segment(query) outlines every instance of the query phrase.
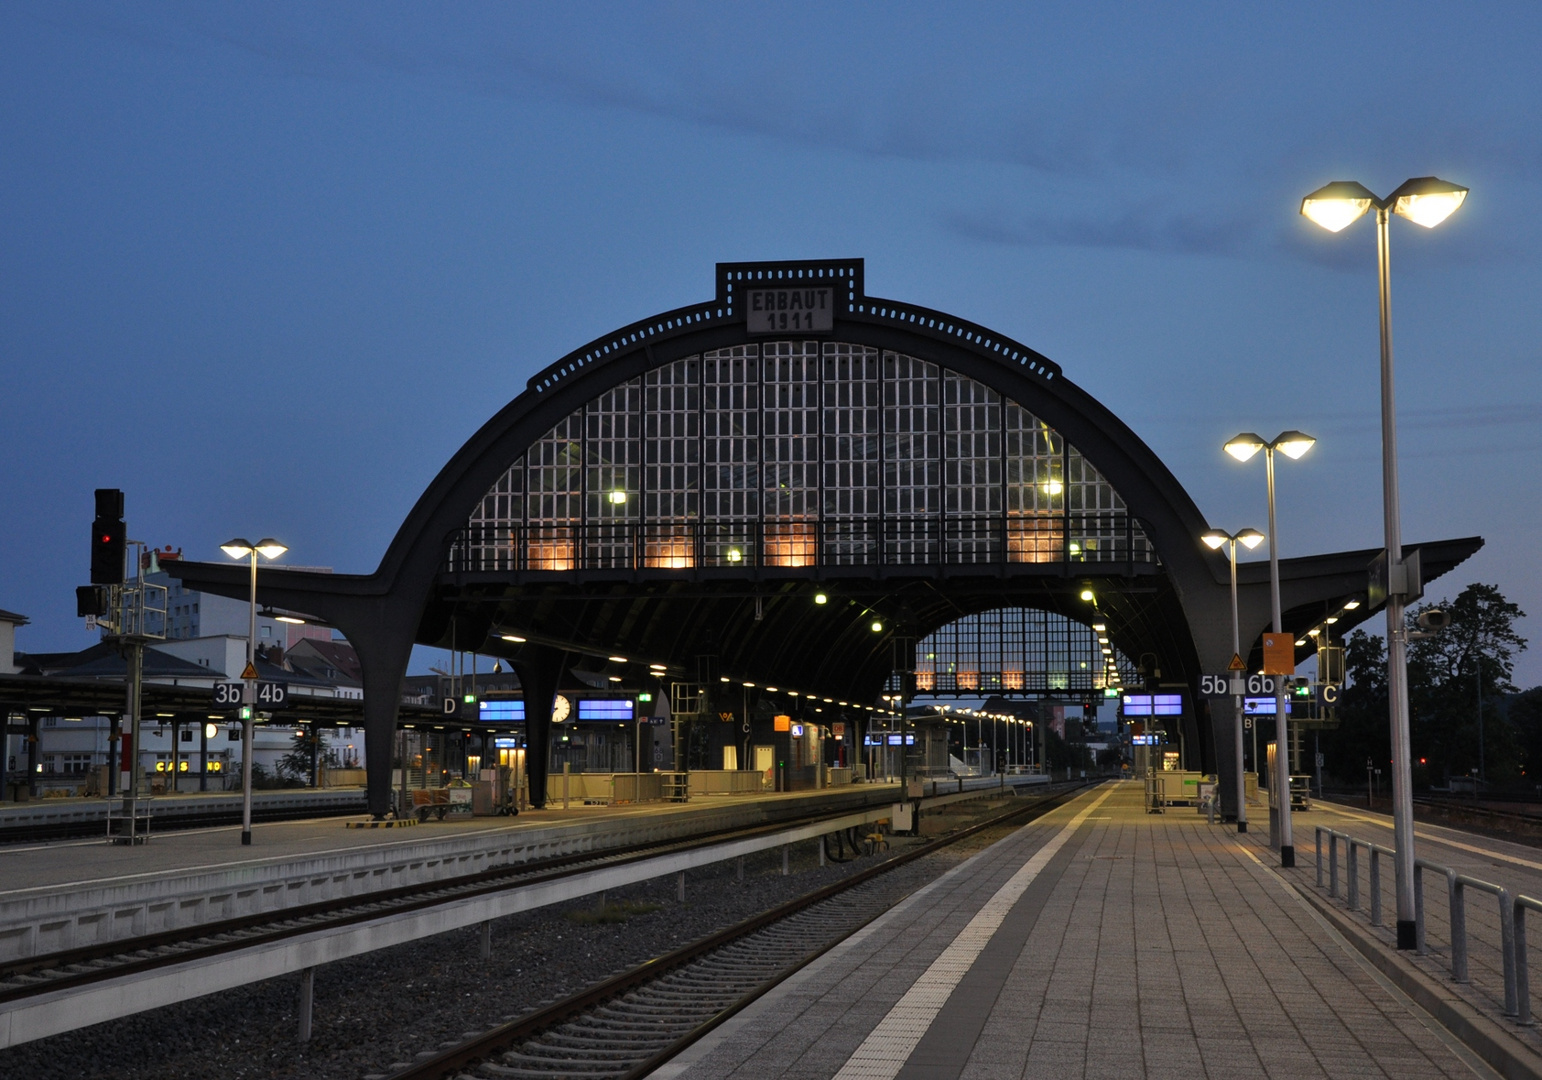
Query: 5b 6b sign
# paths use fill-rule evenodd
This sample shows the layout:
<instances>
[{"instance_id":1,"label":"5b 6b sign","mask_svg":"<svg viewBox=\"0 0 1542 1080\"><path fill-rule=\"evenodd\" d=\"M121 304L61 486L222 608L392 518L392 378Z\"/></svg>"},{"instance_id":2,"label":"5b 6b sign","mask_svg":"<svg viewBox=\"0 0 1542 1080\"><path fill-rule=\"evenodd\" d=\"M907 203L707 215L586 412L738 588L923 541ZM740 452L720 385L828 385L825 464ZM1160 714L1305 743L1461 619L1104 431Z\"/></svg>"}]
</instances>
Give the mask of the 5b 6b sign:
<instances>
[{"instance_id":1,"label":"5b 6b sign","mask_svg":"<svg viewBox=\"0 0 1542 1080\"><path fill-rule=\"evenodd\" d=\"M1245 696L1270 696L1276 694L1276 677L1271 675L1252 674L1238 677L1243 684L1242 691ZM1200 690L1202 696L1213 697L1230 696L1233 692L1231 688L1231 673L1201 675Z\"/></svg>"}]
</instances>

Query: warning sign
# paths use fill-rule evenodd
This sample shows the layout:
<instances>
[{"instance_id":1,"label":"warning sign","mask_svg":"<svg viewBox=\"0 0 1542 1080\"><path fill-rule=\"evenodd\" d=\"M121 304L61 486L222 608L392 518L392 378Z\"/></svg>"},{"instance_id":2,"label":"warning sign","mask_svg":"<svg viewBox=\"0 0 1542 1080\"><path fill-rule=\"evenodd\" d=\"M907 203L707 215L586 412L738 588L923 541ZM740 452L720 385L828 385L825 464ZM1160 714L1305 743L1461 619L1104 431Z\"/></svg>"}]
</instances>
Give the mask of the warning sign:
<instances>
[{"instance_id":1,"label":"warning sign","mask_svg":"<svg viewBox=\"0 0 1542 1080\"><path fill-rule=\"evenodd\" d=\"M1294 676L1294 636L1289 634L1268 633L1263 635L1264 675Z\"/></svg>"},{"instance_id":2,"label":"warning sign","mask_svg":"<svg viewBox=\"0 0 1542 1080\"><path fill-rule=\"evenodd\" d=\"M1228 671L1239 672L1246 671L1246 667L1240 655L1235 652L1228 666Z\"/></svg>"},{"instance_id":3,"label":"warning sign","mask_svg":"<svg viewBox=\"0 0 1542 1080\"><path fill-rule=\"evenodd\" d=\"M258 674L253 663L248 661L240 677L243 680L252 680L258 678Z\"/></svg>"}]
</instances>

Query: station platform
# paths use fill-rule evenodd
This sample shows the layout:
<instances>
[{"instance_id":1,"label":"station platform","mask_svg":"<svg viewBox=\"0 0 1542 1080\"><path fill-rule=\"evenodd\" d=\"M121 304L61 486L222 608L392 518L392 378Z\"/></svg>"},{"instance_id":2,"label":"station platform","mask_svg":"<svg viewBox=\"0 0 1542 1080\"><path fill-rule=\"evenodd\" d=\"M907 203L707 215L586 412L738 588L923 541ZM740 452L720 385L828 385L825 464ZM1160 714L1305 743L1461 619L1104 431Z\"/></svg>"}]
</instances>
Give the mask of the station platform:
<instances>
[{"instance_id":1,"label":"station platform","mask_svg":"<svg viewBox=\"0 0 1542 1080\"><path fill-rule=\"evenodd\" d=\"M1146 814L1139 783L1124 782L1093 789L967 860L790 978L653 1075L658 1080L798 1078L802 1080L916 1080L1020 1078L1235 1077L1429 1078L1501 1075L1354 946L1355 928L1293 886L1312 887L1311 820L1342 819L1331 809L1298 815L1296 880L1283 876L1262 832L1241 835L1186 808ZM1542 1060L1511 1039L1517 1056L1504 1075L1536 1075ZM1451 837L1478 850L1487 842Z\"/></svg>"}]
</instances>

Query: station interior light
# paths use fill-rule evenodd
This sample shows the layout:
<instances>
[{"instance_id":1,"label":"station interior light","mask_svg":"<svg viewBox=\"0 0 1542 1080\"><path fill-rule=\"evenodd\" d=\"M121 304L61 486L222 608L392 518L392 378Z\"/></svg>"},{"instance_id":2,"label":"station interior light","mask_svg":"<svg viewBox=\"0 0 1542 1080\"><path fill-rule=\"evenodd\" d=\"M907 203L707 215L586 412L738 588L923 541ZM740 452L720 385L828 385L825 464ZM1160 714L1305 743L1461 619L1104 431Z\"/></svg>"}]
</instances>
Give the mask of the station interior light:
<instances>
[{"instance_id":1,"label":"station interior light","mask_svg":"<svg viewBox=\"0 0 1542 1080\"><path fill-rule=\"evenodd\" d=\"M609 502L613 505L624 505L627 501L627 492L620 490L614 490L609 493Z\"/></svg>"},{"instance_id":2,"label":"station interior light","mask_svg":"<svg viewBox=\"0 0 1542 1080\"><path fill-rule=\"evenodd\" d=\"M501 640L512 643L525 643L527 639L521 636L509 634L501 635Z\"/></svg>"},{"instance_id":3,"label":"station interior light","mask_svg":"<svg viewBox=\"0 0 1542 1080\"><path fill-rule=\"evenodd\" d=\"M294 616L286 615L278 615L274 617L275 621L295 625L305 625L305 620Z\"/></svg>"},{"instance_id":4,"label":"station interior light","mask_svg":"<svg viewBox=\"0 0 1542 1080\"><path fill-rule=\"evenodd\" d=\"M1091 589L1083 589L1080 593L1080 599L1086 602L1091 602L1095 600L1095 595Z\"/></svg>"},{"instance_id":5,"label":"station interior light","mask_svg":"<svg viewBox=\"0 0 1542 1080\"><path fill-rule=\"evenodd\" d=\"M817 605L825 605L828 601L828 597L826 593L822 592L817 592L813 598L813 602Z\"/></svg>"},{"instance_id":6,"label":"station interior light","mask_svg":"<svg viewBox=\"0 0 1542 1080\"><path fill-rule=\"evenodd\" d=\"M878 620L874 620L871 624L870 629L875 633L882 633L884 629L884 626L882 622Z\"/></svg>"},{"instance_id":7,"label":"station interior light","mask_svg":"<svg viewBox=\"0 0 1542 1080\"><path fill-rule=\"evenodd\" d=\"M1352 600L1345 603L1343 609L1347 611L1358 609L1361 605L1360 601L1356 600Z\"/></svg>"}]
</instances>

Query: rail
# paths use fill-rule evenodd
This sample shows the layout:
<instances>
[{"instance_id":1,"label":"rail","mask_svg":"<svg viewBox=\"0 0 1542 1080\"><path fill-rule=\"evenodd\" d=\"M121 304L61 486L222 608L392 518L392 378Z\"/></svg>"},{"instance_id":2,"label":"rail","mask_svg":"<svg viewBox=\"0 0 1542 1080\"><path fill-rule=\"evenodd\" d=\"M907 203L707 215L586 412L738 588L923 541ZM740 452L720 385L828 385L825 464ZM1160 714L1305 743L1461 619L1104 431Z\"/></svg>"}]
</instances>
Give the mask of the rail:
<instances>
[{"instance_id":1,"label":"rail","mask_svg":"<svg viewBox=\"0 0 1542 1080\"><path fill-rule=\"evenodd\" d=\"M1459 872L1429 860L1416 857L1414 871L1416 951L1421 956L1429 953L1426 937L1423 877L1426 870L1445 878L1450 936L1450 968L1452 981L1462 984L1470 983L1466 901L1467 890L1476 890L1496 897L1501 935L1500 948L1504 988L1504 1015L1529 1024L1529 987L1525 987L1524 910L1528 907L1542 912L1542 901L1512 894L1504 887ZM1359 909L1358 850L1369 853L1370 922L1374 926L1382 925L1380 857L1393 857L1396 851L1321 825L1315 827L1316 876L1319 888L1324 884L1323 837L1328 837L1327 890L1330 898L1338 899L1339 873L1338 844L1345 844L1345 905L1351 911ZM1525 1016L1521 1016L1521 995L1526 997Z\"/></svg>"}]
</instances>

